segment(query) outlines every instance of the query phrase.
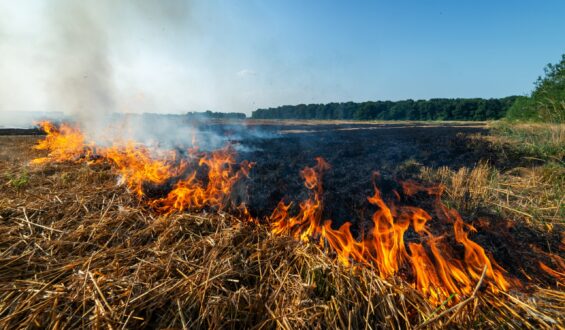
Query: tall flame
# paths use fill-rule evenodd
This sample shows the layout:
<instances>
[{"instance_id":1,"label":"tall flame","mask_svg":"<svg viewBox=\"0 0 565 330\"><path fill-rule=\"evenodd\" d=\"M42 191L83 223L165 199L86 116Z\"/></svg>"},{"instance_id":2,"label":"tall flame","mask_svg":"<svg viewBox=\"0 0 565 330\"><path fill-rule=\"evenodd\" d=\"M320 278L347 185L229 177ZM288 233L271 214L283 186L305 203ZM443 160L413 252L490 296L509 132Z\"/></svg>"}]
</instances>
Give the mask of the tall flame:
<instances>
[{"instance_id":1,"label":"tall flame","mask_svg":"<svg viewBox=\"0 0 565 330\"><path fill-rule=\"evenodd\" d=\"M373 196L368 197L368 202L378 208L372 215L372 230L360 240L355 239L350 229L352 223L346 222L337 229L333 229L331 220L322 221L322 173L330 166L322 159L318 157L316 166L306 168L301 172L306 186L311 192L310 198L300 204L299 213L294 216L289 215L290 206L281 202L271 215L273 234L287 234L302 240L312 240L323 246L328 246L337 256L338 260L347 266L368 265L375 268L381 276L385 278L398 274L406 268L411 268L414 279L413 285L433 301L438 302L444 300L452 294L469 295L486 267L485 281L491 291L508 290L512 281L504 275L505 271L488 256L480 245L468 238L468 230L474 231L473 227L464 223L461 217L455 210L449 209L441 203L440 195L442 191L441 187L426 188L417 186L411 181L404 184L404 192L410 195L422 190L435 197L435 209L441 212L445 222L452 224L455 241L463 247L465 254L461 257L449 247L444 236L434 236L426 225L433 217L423 209L410 206L397 206L393 203L386 204L376 184ZM406 245L405 234L410 228L419 235L421 243L410 242Z\"/></svg>"},{"instance_id":2,"label":"tall flame","mask_svg":"<svg viewBox=\"0 0 565 330\"><path fill-rule=\"evenodd\" d=\"M151 153L145 146L136 144L130 141L123 146L115 145L109 148L99 150L100 155L109 160L114 165L122 180L130 190L140 197L145 195L143 188L143 183L149 183L157 185L162 184L168 179L181 173L187 167L184 161L176 166L176 154L173 152L161 152L158 156Z\"/></svg>"},{"instance_id":3,"label":"tall flame","mask_svg":"<svg viewBox=\"0 0 565 330\"><path fill-rule=\"evenodd\" d=\"M235 163L235 156L232 148L227 147L223 149L215 151L209 154L203 153L198 156L198 167L206 166L208 170L207 177L207 181L206 185L197 179L197 171L193 171L184 178L175 183L174 187L164 198L160 198L151 202L151 205L164 212L169 213L197 208L201 208L208 205L219 206L226 206L229 202L229 198L233 185L243 176L247 176L253 164L246 161L241 163L238 170L234 170ZM196 153L194 149L191 153Z\"/></svg>"},{"instance_id":4,"label":"tall flame","mask_svg":"<svg viewBox=\"0 0 565 330\"><path fill-rule=\"evenodd\" d=\"M57 127L49 121L43 121L38 124L48 135L36 145L34 149L41 150L48 150L49 152L48 157L37 158L32 161L33 164L42 164L48 162L52 162L75 161L82 157L87 157L91 155L93 145L86 144L83 133L75 127L64 123Z\"/></svg>"}]
</instances>

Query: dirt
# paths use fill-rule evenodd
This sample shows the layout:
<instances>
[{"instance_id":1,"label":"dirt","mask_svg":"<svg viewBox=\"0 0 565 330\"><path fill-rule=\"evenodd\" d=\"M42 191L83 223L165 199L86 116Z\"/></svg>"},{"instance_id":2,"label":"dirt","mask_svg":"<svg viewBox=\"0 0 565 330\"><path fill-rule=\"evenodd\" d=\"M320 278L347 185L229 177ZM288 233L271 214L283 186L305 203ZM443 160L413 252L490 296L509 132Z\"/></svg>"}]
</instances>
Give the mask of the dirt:
<instances>
[{"instance_id":1,"label":"dirt","mask_svg":"<svg viewBox=\"0 0 565 330\"><path fill-rule=\"evenodd\" d=\"M0 136L11 136L36 135L44 135L45 133L39 129L35 128L31 129L19 128L0 128Z\"/></svg>"}]
</instances>

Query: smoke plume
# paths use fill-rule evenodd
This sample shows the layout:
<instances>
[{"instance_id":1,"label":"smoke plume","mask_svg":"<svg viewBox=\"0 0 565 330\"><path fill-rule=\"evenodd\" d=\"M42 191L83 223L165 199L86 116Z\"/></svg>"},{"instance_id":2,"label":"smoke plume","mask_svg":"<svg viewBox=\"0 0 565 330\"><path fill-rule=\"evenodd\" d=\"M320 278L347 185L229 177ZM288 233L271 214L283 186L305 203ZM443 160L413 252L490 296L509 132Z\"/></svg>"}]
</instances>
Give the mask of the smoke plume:
<instances>
[{"instance_id":1,"label":"smoke plume","mask_svg":"<svg viewBox=\"0 0 565 330\"><path fill-rule=\"evenodd\" d=\"M110 113L132 111L126 107L134 96L120 89L120 77L116 77L115 62L130 64L147 51L138 49L140 43L150 50L152 46L146 39L156 40L181 31L186 31L191 5L189 1L171 0L160 1L142 0L127 0L121 1L99 0L74 1L70 0L54 0L46 2L0 2L0 11L11 19L0 21L0 69L4 78L0 82L0 109L3 113L0 118L15 119L17 111L60 111L71 115L79 122L91 126L107 117ZM146 98L146 103L151 104L151 100Z\"/></svg>"},{"instance_id":2,"label":"smoke plume","mask_svg":"<svg viewBox=\"0 0 565 330\"><path fill-rule=\"evenodd\" d=\"M115 92L113 78L112 66L109 60L110 47L109 42L109 28L106 16L104 2L61 0L51 1L48 11L53 30L52 67L53 71L50 75L53 104L60 104L64 111L75 115L77 120L82 123L95 123L104 118L115 110Z\"/></svg>"}]
</instances>

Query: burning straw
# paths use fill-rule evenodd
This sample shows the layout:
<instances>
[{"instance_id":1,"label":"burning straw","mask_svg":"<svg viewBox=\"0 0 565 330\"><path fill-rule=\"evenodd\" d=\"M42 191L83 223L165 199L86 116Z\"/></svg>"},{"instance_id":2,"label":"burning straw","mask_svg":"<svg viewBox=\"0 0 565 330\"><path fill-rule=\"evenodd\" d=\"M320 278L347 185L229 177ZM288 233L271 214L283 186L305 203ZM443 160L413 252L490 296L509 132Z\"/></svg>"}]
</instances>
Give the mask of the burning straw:
<instances>
[{"instance_id":1,"label":"burning straw","mask_svg":"<svg viewBox=\"0 0 565 330\"><path fill-rule=\"evenodd\" d=\"M75 328L80 327L113 328L154 327L197 328L279 328L444 327L469 327L562 328L565 294L560 291L531 287L529 293L485 289L489 280L489 265L483 264L469 292L454 292L440 300L427 294L394 273L384 277L379 266L354 267L330 256L340 249L323 244L329 236L315 244L299 241L249 219L245 212L233 216L222 211L227 198L217 198L213 208L202 208L190 203L184 209L212 210L197 213L161 211L129 191L135 191L131 185L116 186L112 167L105 162L96 161L90 166L75 162L47 162L30 173L32 184L23 190L10 186L0 195L2 236L0 240L0 328L24 327ZM238 166L230 161L219 168L220 177L228 182L248 168L247 163ZM182 181L191 183L190 188L208 189L204 182L180 175ZM90 160L95 158L74 155L72 160ZM200 154L196 163L202 166L201 159L214 159ZM350 259L357 266L360 260ZM290 231L297 226L286 226ZM310 184L315 191L319 186ZM179 161L171 159L166 164Z\"/></svg>"}]
</instances>

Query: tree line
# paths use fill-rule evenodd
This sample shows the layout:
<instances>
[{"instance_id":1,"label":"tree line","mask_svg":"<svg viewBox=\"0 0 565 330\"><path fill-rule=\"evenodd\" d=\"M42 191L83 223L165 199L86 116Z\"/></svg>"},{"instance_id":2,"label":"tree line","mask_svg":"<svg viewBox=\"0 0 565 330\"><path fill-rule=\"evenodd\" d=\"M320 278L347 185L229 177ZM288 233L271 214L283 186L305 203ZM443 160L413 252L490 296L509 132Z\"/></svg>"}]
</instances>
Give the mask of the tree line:
<instances>
[{"instance_id":1,"label":"tree line","mask_svg":"<svg viewBox=\"0 0 565 330\"><path fill-rule=\"evenodd\" d=\"M310 104L288 105L265 109L259 109L252 112L252 119L319 119L350 120L474 120L479 121L484 120L499 119L505 116L507 111L518 97L510 96L511 97L486 99L478 98L459 98L453 99L439 98L427 100L375 101L370 101L358 103L354 102L319 104Z\"/></svg>"}]
</instances>

